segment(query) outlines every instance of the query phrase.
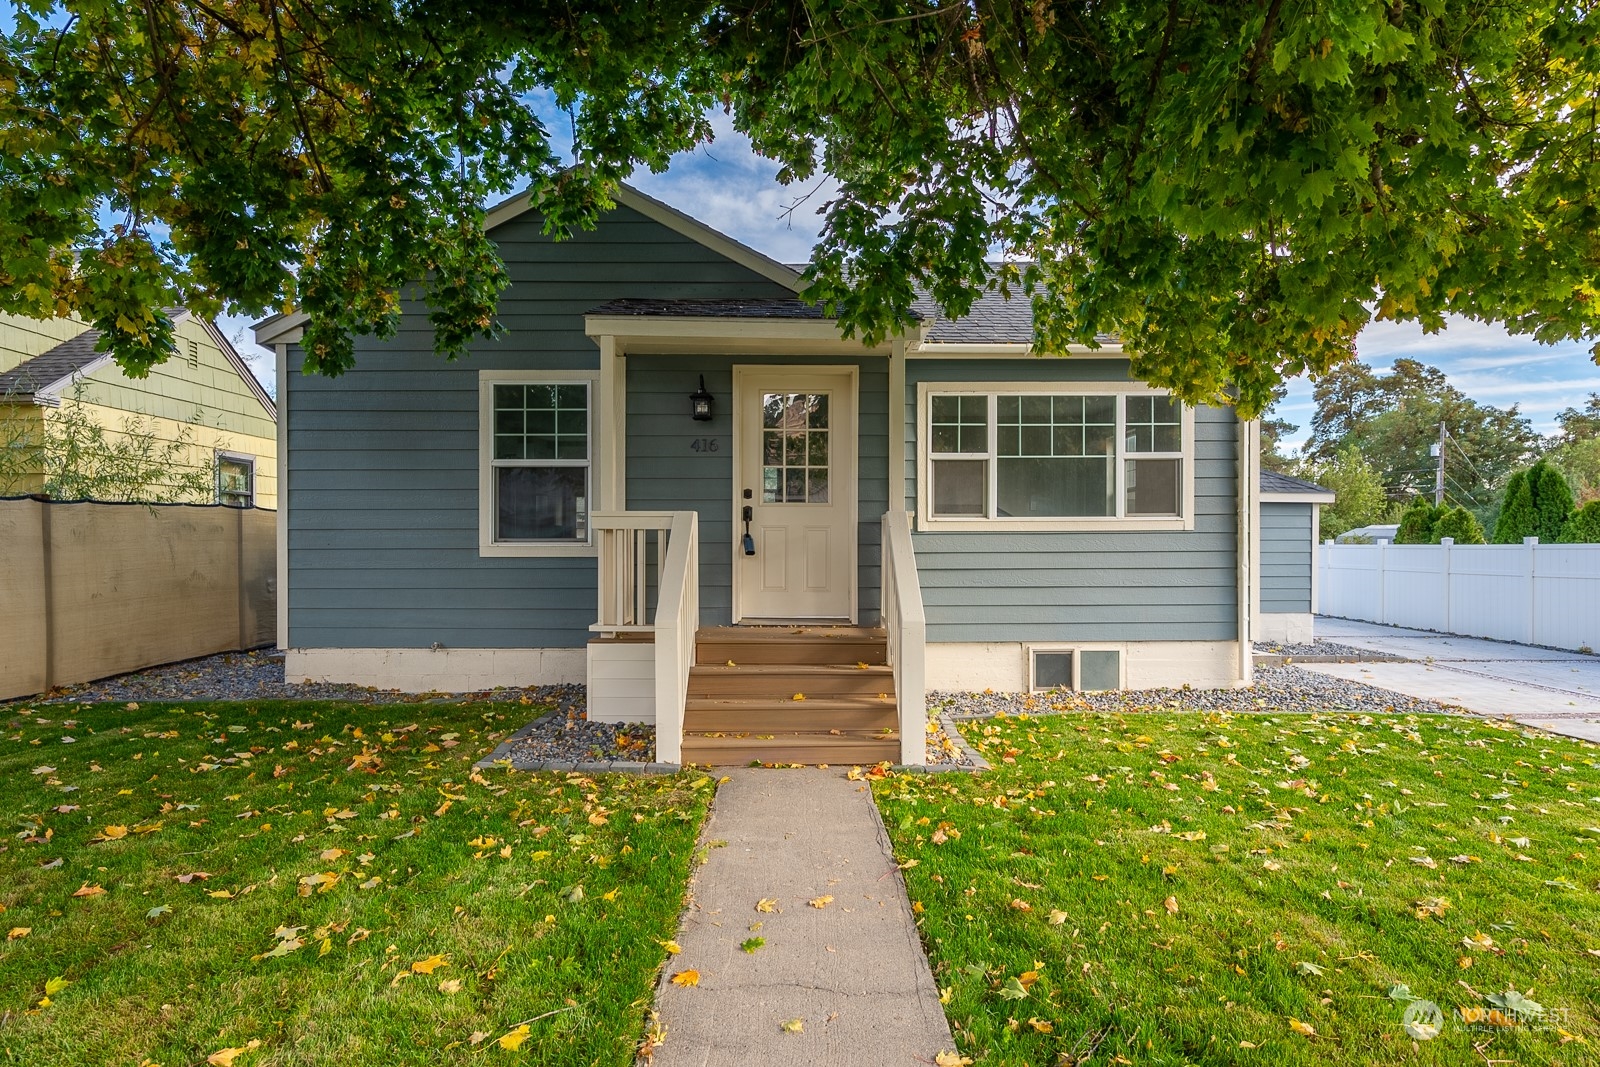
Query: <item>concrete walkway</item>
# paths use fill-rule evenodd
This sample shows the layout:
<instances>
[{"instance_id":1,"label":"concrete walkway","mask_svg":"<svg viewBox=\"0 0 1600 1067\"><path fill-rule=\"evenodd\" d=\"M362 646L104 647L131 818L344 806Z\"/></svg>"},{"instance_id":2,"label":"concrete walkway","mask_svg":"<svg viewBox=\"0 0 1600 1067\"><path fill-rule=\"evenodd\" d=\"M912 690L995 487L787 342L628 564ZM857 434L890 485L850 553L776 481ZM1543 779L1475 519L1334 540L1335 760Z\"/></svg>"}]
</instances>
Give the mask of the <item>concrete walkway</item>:
<instances>
[{"instance_id":1,"label":"concrete walkway","mask_svg":"<svg viewBox=\"0 0 1600 1067\"><path fill-rule=\"evenodd\" d=\"M1418 661L1407 663L1302 664L1303 669L1345 679L1363 682L1411 696L1460 705L1472 711L1494 717L1508 716L1520 723L1575 738L1600 742L1600 656L1338 619L1319 617L1315 622L1316 638Z\"/></svg>"},{"instance_id":2,"label":"concrete walkway","mask_svg":"<svg viewBox=\"0 0 1600 1067\"><path fill-rule=\"evenodd\" d=\"M718 790L701 844L710 846L707 860L695 873L680 935L681 954L670 958L655 997L666 1038L653 1059L657 1067L851 1064L878 1067L932 1063L939 1051L954 1047L902 881L866 783L849 781L842 770L808 768L788 770L736 769ZM691 968L701 974L698 986L674 985L671 976ZM765 945L748 954L739 945L754 936L764 938ZM776 901L772 912L757 911L761 900ZM820 909L807 902L832 897ZM783 1027L799 1019L798 1033Z\"/></svg>"}]
</instances>

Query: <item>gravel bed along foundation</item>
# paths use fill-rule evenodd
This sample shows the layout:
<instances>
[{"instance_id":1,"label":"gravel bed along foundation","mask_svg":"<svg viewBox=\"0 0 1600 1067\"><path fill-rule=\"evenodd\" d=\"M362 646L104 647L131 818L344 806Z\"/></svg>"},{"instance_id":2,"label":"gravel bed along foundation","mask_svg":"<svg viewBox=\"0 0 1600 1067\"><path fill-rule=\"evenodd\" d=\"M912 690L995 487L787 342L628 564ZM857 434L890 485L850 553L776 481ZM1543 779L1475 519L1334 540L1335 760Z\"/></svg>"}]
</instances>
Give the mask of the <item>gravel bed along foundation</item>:
<instances>
[{"instance_id":1,"label":"gravel bed along foundation","mask_svg":"<svg viewBox=\"0 0 1600 1067\"><path fill-rule=\"evenodd\" d=\"M1355 660L1368 659L1392 659L1397 658L1373 650L1340 644L1335 642L1318 640L1308 643L1256 642L1253 646L1253 651L1256 656L1270 655L1293 659L1333 657Z\"/></svg>"},{"instance_id":2,"label":"gravel bed along foundation","mask_svg":"<svg viewBox=\"0 0 1600 1067\"><path fill-rule=\"evenodd\" d=\"M1339 679L1290 666L1257 668L1254 687L1231 689L1202 689L1174 688L1086 693L1055 691L1035 693L1002 693L938 692L929 694L928 707L959 720L1020 713L1215 711L1252 714L1305 713L1348 711L1373 714L1468 714L1463 708L1407 696L1363 683Z\"/></svg>"}]
</instances>

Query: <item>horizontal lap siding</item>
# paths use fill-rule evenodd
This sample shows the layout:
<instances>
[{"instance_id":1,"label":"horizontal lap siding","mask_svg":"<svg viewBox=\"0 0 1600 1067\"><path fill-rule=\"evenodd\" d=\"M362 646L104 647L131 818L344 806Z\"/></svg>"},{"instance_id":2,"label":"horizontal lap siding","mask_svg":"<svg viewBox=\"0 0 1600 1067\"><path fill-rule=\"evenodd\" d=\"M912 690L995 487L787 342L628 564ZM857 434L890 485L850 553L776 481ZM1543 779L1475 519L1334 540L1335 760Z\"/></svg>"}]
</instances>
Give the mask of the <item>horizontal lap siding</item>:
<instances>
[{"instance_id":1,"label":"horizontal lap siding","mask_svg":"<svg viewBox=\"0 0 1600 1067\"><path fill-rule=\"evenodd\" d=\"M915 533L914 541L930 642L1235 640L1237 633L1237 423L1231 409L1201 408L1196 411L1194 531L1022 533L988 531ZM1120 359L1031 357L1019 360L913 360L908 363L905 405L907 438L906 507L914 512L917 505L917 384L924 382L1100 382L1129 380L1128 362Z\"/></svg>"},{"instance_id":2,"label":"horizontal lap siding","mask_svg":"<svg viewBox=\"0 0 1600 1067\"><path fill-rule=\"evenodd\" d=\"M728 625L732 619L733 451L732 368L736 365L856 365L859 369L858 475L858 573L860 617L863 624L876 622L879 607L881 518L887 507L887 438L888 376L883 358L845 359L771 356L751 357L675 357L643 355L627 359L627 487L629 509L642 511L694 508L699 514L701 624ZM702 375L715 401L713 421L696 423L688 417L688 395L697 389ZM696 452L689 446L699 438L714 438L719 446L716 452Z\"/></svg>"},{"instance_id":3,"label":"horizontal lap siding","mask_svg":"<svg viewBox=\"0 0 1600 1067\"><path fill-rule=\"evenodd\" d=\"M1261 568L1261 611L1268 613L1309 613L1311 609L1312 577L1312 503L1262 503L1260 508Z\"/></svg>"},{"instance_id":4,"label":"horizontal lap siding","mask_svg":"<svg viewBox=\"0 0 1600 1067\"><path fill-rule=\"evenodd\" d=\"M599 304L618 298L784 297L789 291L626 208L617 209L593 231L556 243L539 233L539 220L526 216L493 231L513 284L501 295L499 317L508 332L497 341L474 343L471 357L449 364L433 354L425 308L407 302L398 335L387 342L358 337L356 368L336 380L291 373L283 384L288 419L289 644L303 648L457 647L462 648L579 647L595 616L595 561L587 558L483 558L478 555L478 371L485 369L592 369L598 367L598 347L583 332L583 315ZM291 350L289 364L298 366L303 354Z\"/></svg>"}]
</instances>

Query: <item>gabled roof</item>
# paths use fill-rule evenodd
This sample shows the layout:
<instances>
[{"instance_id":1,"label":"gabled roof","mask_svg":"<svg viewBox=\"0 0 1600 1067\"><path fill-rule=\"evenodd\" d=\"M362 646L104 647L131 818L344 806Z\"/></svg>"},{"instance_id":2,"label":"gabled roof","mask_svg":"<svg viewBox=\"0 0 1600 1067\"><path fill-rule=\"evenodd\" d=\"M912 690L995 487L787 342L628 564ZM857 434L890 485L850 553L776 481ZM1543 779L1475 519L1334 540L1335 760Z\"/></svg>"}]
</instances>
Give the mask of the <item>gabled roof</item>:
<instances>
[{"instance_id":1,"label":"gabled roof","mask_svg":"<svg viewBox=\"0 0 1600 1067\"><path fill-rule=\"evenodd\" d=\"M53 399L76 378L88 375L111 361L110 353L95 350L103 331L87 327L82 332L0 375L0 397L36 397ZM210 320L200 319L200 324L225 358L271 417L276 418L275 403L226 336ZM176 323L192 314L185 308L165 308L166 314Z\"/></svg>"},{"instance_id":2,"label":"gabled roof","mask_svg":"<svg viewBox=\"0 0 1600 1067\"><path fill-rule=\"evenodd\" d=\"M101 335L99 330L89 329L39 355L24 361L9 371L0 374L0 396L22 397L47 392L55 385L101 359L105 354L94 349Z\"/></svg>"},{"instance_id":3,"label":"gabled roof","mask_svg":"<svg viewBox=\"0 0 1600 1067\"><path fill-rule=\"evenodd\" d=\"M1333 503L1336 495L1331 491L1312 482L1277 472L1262 470L1259 474L1259 488L1263 499L1271 498L1312 503Z\"/></svg>"},{"instance_id":4,"label":"gabled roof","mask_svg":"<svg viewBox=\"0 0 1600 1067\"><path fill-rule=\"evenodd\" d=\"M820 306L797 298L673 299L650 299L627 298L609 301L590 310L586 314L596 316L683 317L782 319L820 320L826 318Z\"/></svg>"}]
</instances>

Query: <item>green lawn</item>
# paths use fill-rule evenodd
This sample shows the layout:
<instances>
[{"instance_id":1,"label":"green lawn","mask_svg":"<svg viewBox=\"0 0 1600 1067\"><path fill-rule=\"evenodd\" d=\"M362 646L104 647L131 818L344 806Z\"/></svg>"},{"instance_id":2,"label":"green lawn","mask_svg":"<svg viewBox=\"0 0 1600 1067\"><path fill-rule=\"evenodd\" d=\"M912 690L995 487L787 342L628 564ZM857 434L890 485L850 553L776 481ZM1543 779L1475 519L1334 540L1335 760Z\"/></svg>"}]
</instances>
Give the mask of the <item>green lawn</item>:
<instances>
[{"instance_id":1,"label":"green lawn","mask_svg":"<svg viewBox=\"0 0 1600 1067\"><path fill-rule=\"evenodd\" d=\"M1467 719L1337 715L1265 717L1186 714L1072 715L974 723L965 733L997 769L982 775L895 775L873 786L906 876L949 1018L963 1053L985 1064L1069 1065L1090 1051L1096 1064L1580 1064L1597 1062L1600 1036L1600 748ZM1410 996L1436 1002L1445 1016L1439 1036L1418 1041L1402 1027Z\"/></svg>"},{"instance_id":2,"label":"green lawn","mask_svg":"<svg viewBox=\"0 0 1600 1067\"><path fill-rule=\"evenodd\" d=\"M0 708L0 810L10 831L0 849L0 1063L60 1065L229 1063L242 1067L325 1064L632 1063L666 940L674 936L695 839L713 786L704 776L641 777L473 772L471 764L538 709L481 703L389 706L257 702L195 705Z\"/></svg>"}]
</instances>

